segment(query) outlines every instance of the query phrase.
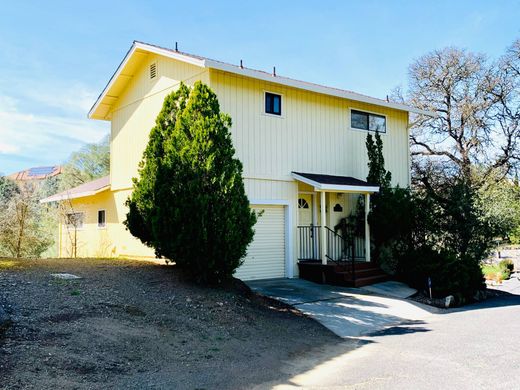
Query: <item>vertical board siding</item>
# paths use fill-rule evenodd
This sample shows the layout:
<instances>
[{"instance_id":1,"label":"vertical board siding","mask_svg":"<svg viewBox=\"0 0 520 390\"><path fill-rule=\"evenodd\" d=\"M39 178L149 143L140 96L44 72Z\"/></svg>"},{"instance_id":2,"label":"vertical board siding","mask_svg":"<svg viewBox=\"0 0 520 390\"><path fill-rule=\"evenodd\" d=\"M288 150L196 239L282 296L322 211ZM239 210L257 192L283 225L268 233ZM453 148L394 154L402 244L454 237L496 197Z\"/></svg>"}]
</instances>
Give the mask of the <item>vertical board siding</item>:
<instances>
[{"instance_id":1,"label":"vertical board siding","mask_svg":"<svg viewBox=\"0 0 520 390\"><path fill-rule=\"evenodd\" d=\"M198 79L208 84L209 78L207 70L193 65L155 55L148 54L144 59L111 111L111 188L117 190L131 187L131 179L137 175L137 168L143 152L147 144L150 131L155 124L155 120L162 106L165 97L177 88L182 80L188 85L193 85ZM157 63L157 77L149 79L149 66L153 63Z\"/></svg>"},{"instance_id":2,"label":"vertical board siding","mask_svg":"<svg viewBox=\"0 0 520 390\"><path fill-rule=\"evenodd\" d=\"M244 176L253 178L258 177L266 177L290 179L290 171L299 171L343 175L364 179L368 173L365 143L367 132L350 129L350 108L384 114L387 118L387 133L382 135L386 168L392 172L394 185L409 186L409 163L408 159L409 147L407 126L408 120L406 112L295 89L220 71L210 70L210 84L218 95L222 110L233 117L232 137L239 157L244 164ZM277 117L264 114L263 100L265 91L282 94L282 117Z\"/></svg>"}]
</instances>

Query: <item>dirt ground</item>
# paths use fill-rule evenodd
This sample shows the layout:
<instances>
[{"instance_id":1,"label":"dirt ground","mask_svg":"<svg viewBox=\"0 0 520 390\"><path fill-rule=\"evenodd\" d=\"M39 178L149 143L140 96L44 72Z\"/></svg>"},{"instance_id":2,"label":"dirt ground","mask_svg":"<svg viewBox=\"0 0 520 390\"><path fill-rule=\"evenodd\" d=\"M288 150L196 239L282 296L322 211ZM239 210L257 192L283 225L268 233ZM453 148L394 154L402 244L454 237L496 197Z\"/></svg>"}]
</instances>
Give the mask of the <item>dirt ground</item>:
<instances>
[{"instance_id":1,"label":"dirt ground","mask_svg":"<svg viewBox=\"0 0 520 390\"><path fill-rule=\"evenodd\" d=\"M0 389L111 389L223 389L262 388L269 383L284 381L286 374L282 367L293 359L302 359L338 343L339 339L316 322L281 305L252 294L239 283L227 288L203 288L183 281L174 267L139 261L82 259L40 260L16 260L0 259L0 303L13 321L6 331L0 331ZM52 277L51 273L69 273L82 277L76 280L62 280Z\"/></svg>"}]
</instances>

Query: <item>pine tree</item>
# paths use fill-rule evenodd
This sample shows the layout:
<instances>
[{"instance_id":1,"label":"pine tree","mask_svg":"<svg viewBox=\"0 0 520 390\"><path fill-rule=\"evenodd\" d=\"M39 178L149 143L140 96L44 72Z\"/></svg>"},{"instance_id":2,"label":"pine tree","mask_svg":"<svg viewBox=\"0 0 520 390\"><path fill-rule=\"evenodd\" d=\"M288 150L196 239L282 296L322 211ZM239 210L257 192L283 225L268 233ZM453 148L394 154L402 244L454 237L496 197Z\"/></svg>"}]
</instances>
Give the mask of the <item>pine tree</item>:
<instances>
[{"instance_id":1,"label":"pine tree","mask_svg":"<svg viewBox=\"0 0 520 390\"><path fill-rule=\"evenodd\" d=\"M385 163L383 153L383 144L379 132L376 132L374 137L369 133L367 134L366 143L368 158L368 164L369 172L366 180L372 184L380 185L381 189L390 188L391 182L391 173L385 169Z\"/></svg>"},{"instance_id":2,"label":"pine tree","mask_svg":"<svg viewBox=\"0 0 520 390\"><path fill-rule=\"evenodd\" d=\"M139 178L134 179L134 190L127 203L129 210L125 223L130 232L148 246L154 248L157 256L173 261L188 272L198 282L219 283L229 279L240 264L253 237L253 227L256 221L256 214L250 209L243 183L241 162L236 158L230 134L231 118L221 112L216 94L205 84L197 82L191 91L184 84L175 92L166 97L163 107L150 134L149 142L139 167Z\"/></svg>"}]
</instances>

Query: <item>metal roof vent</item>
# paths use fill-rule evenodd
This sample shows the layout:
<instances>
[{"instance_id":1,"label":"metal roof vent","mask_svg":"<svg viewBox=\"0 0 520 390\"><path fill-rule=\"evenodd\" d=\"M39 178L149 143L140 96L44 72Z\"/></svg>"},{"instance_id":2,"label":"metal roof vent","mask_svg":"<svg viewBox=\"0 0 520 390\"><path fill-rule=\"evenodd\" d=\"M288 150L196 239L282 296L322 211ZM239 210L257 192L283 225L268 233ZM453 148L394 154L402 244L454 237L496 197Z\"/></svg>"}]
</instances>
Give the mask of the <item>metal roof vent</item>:
<instances>
[{"instance_id":1,"label":"metal roof vent","mask_svg":"<svg viewBox=\"0 0 520 390\"><path fill-rule=\"evenodd\" d=\"M150 65L150 70L149 68L150 74L150 79L152 79L156 78L157 74L157 63L155 62L151 64Z\"/></svg>"}]
</instances>

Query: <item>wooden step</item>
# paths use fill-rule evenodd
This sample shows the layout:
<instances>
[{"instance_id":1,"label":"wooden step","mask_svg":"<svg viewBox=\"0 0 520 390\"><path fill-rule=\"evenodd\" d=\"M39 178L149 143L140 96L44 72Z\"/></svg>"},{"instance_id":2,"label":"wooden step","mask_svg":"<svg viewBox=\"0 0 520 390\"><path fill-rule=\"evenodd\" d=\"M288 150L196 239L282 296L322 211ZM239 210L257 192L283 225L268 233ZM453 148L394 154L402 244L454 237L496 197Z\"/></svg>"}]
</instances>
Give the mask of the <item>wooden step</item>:
<instances>
[{"instance_id":1,"label":"wooden step","mask_svg":"<svg viewBox=\"0 0 520 390\"><path fill-rule=\"evenodd\" d=\"M380 268L368 268L370 269L355 270L355 276L360 278L374 276L381 275L385 275ZM350 279L352 274L350 270L346 271L335 272L339 275L342 275Z\"/></svg>"},{"instance_id":2,"label":"wooden step","mask_svg":"<svg viewBox=\"0 0 520 390\"><path fill-rule=\"evenodd\" d=\"M388 276L384 274L380 274L380 275L358 278L356 277L354 284L354 287L361 287L377 283L383 282L388 280Z\"/></svg>"}]
</instances>

